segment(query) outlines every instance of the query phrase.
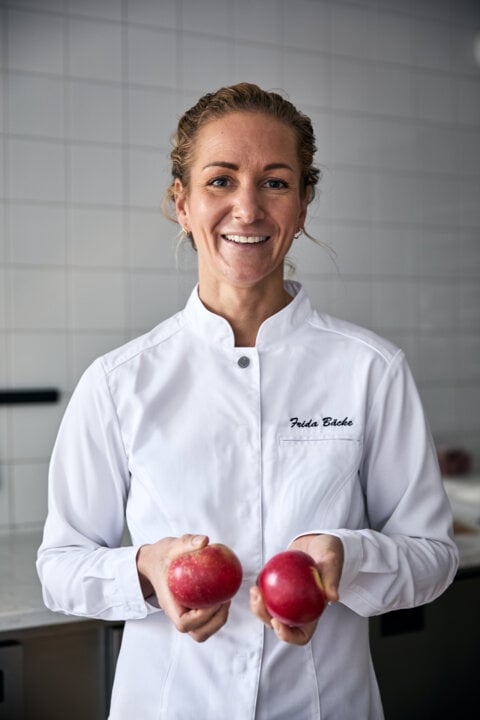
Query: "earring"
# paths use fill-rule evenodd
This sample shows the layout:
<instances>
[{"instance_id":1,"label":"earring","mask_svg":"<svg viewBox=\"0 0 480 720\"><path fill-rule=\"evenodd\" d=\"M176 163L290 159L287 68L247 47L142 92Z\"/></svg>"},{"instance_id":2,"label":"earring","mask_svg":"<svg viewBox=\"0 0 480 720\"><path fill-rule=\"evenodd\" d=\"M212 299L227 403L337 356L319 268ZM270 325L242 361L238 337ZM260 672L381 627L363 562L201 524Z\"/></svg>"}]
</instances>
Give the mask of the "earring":
<instances>
[{"instance_id":1,"label":"earring","mask_svg":"<svg viewBox=\"0 0 480 720\"><path fill-rule=\"evenodd\" d=\"M294 235L294 239L298 239L301 235L303 232L303 228L299 228L301 229L297 230L296 234Z\"/></svg>"}]
</instances>

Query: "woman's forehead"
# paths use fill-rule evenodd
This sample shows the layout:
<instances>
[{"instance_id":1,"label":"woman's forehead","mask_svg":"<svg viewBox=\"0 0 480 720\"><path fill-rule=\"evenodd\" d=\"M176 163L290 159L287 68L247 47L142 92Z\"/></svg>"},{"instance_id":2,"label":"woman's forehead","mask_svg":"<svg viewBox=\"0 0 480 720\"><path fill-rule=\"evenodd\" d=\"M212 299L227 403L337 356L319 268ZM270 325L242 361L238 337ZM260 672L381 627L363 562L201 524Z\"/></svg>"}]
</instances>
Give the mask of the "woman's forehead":
<instances>
[{"instance_id":1,"label":"woman's forehead","mask_svg":"<svg viewBox=\"0 0 480 720\"><path fill-rule=\"evenodd\" d=\"M222 155L229 155L244 158L253 154L266 162L286 162L298 164L298 157L295 131L281 120L261 112L232 112L220 118L212 118L201 127L197 135L194 146L194 161L204 162L207 158L209 162L229 160Z\"/></svg>"}]
</instances>

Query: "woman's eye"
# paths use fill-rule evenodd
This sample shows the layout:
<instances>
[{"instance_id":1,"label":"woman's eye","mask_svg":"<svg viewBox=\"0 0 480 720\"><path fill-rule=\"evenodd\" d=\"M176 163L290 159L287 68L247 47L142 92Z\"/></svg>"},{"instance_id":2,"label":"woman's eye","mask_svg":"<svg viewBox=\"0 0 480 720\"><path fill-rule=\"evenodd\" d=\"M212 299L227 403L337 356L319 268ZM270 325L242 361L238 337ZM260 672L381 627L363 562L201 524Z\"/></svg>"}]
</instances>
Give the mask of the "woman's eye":
<instances>
[{"instance_id":1,"label":"woman's eye","mask_svg":"<svg viewBox=\"0 0 480 720\"><path fill-rule=\"evenodd\" d=\"M283 189L288 187L288 185L286 181L279 179L268 179L265 184L268 188L273 189Z\"/></svg>"},{"instance_id":2,"label":"woman's eye","mask_svg":"<svg viewBox=\"0 0 480 720\"><path fill-rule=\"evenodd\" d=\"M228 178L224 177L217 177L209 181L208 185L214 187L226 187L228 184Z\"/></svg>"}]
</instances>

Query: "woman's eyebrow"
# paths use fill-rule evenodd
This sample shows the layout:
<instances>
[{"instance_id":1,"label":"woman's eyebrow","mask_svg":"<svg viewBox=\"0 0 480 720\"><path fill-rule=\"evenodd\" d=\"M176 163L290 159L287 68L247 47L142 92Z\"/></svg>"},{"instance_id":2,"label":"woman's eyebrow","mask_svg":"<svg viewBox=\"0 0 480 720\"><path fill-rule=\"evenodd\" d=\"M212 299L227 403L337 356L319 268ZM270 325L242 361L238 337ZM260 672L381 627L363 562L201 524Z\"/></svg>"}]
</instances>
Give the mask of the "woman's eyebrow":
<instances>
[{"instance_id":1,"label":"woman's eyebrow","mask_svg":"<svg viewBox=\"0 0 480 720\"><path fill-rule=\"evenodd\" d=\"M234 163L223 161L214 161L209 163L202 168L203 170L207 169L211 167L219 167L236 171L240 170L239 166ZM279 169L287 169L294 173L294 170L289 164L285 163L271 163L262 168L266 171L274 170Z\"/></svg>"},{"instance_id":2,"label":"woman's eyebrow","mask_svg":"<svg viewBox=\"0 0 480 720\"><path fill-rule=\"evenodd\" d=\"M286 169L292 171L290 172L294 172L294 171L293 167L286 163L272 163L270 164L269 164L264 167L264 171L267 171L279 169Z\"/></svg>"},{"instance_id":3,"label":"woman's eyebrow","mask_svg":"<svg viewBox=\"0 0 480 720\"><path fill-rule=\"evenodd\" d=\"M214 161L210 163L209 163L202 168L202 170L209 169L207 168L214 167L219 167L227 169L229 169L237 171L239 170L239 166L233 163L222 161Z\"/></svg>"}]
</instances>

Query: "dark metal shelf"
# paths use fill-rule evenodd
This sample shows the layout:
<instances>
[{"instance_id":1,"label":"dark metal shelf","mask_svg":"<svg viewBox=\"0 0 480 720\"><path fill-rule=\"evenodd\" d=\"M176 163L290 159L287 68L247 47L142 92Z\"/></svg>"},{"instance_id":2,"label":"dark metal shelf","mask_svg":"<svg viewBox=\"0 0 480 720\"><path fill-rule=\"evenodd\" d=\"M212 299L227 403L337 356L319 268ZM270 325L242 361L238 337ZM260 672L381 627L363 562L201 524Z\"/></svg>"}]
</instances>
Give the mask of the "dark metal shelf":
<instances>
[{"instance_id":1,"label":"dark metal shelf","mask_svg":"<svg viewBox=\"0 0 480 720\"><path fill-rule=\"evenodd\" d=\"M58 402L61 394L57 388L22 388L20 389L12 389L0 390L0 405L25 404L52 403Z\"/></svg>"}]
</instances>

